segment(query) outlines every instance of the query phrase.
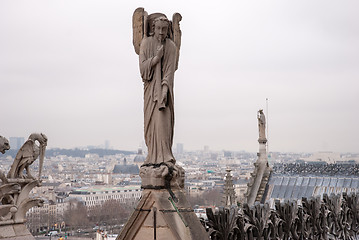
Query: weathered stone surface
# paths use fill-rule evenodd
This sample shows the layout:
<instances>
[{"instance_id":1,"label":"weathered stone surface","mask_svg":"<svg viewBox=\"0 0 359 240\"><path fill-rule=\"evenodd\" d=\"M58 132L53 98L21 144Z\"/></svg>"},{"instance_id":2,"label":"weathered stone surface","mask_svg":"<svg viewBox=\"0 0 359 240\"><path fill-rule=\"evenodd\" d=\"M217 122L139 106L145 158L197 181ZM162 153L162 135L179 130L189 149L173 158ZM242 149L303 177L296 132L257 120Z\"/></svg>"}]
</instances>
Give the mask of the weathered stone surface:
<instances>
[{"instance_id":1,"label":"weathered stone surface","mask_svg":"<svg viewBox=\"0 0 359 240\"><path fill-rule=\"evenodd\" d=\"M24 224L17 224L13 225L13 226L16 236L22 236L31 235L31 234L28 230Z\"/></svg>"},{"instance_id":2,"label":"weathered stone surface","mask_svg":"<svg viewBox=\"0 0 359 240\"><path fill-rule=\"evenodd\" d=\"M4 226L0 226L0 239L2 239L10 237L16 237L15 232L12 225L8 225Z\"/></svg>"},{"instance_id":3,"label":"weathered stone surface","mask_svg":"<svg viewBox=\"0 0 359 240\"><path fill-rule=\"evenodd\" d=\"M169 166L166 164L162 164L160 165L149 165L151 166L145 165L141 166L140 171L140 176L142 180L142 185L141 183L142 188L147 189L153 189L168 188L169 186L173 189L182 189L184 186L185 173L183 168L178 165Z\"/></svg>"},{"instance_id":4,"label":"weathered stone surface","mask_svg":"<svg viewBox=\"0 0 359 240\"><path fill-rule=\"evenodd\" d=\"M184 193L180 190L173 190L173 197L166 189L156 190L145 189L141 200L136 209L133 213L117 239L153 239L155 230L156 232L156 239L176 239L180 240L209 239L203 227L187 201ZM156 227L154 221L154 212L156 208ZM146 235L149 238L145 238Z\"/></svg>"},{"instance_id":5,"label":"weathered stone surface","mask_svg":"<svg viewBox=\"0 0 359 240\"><path fill-rule=\"evenodd\" d=\"M35 239L27 229L25 225L23 224L12 224L10 225L0 226L0 239L13 240L33 240Z\"/></svg>"}]
</instances>

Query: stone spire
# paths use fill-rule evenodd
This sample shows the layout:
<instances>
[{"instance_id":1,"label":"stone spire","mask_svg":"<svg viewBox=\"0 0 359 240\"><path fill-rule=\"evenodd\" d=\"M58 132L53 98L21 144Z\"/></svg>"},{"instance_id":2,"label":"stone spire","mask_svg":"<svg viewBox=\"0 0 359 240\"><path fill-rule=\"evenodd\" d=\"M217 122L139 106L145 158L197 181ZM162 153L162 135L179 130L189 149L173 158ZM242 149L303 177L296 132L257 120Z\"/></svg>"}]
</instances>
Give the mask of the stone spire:
<instances>
[{"instance_id":1,"label":"stone spire","mask_svg":"<svg viewBox=\"0 0 359 240\"><path fill-rule=\"evenodd\" d=\"M246 200L247 204L252 205L257 201L261 202L271 172L271 168L269 167L266 146L267 140L265 134L266 122L263 110L259 110L257 118L258 119L259 137L258 141L259 145L259 151L257 155L258 157L257 161L254 164L255 168L251 176L250 180L248 184L246 196Z\"/></svg>"},{"instance_id":2,"label":"stone spire","mask_svg":"<svg viewBox=\"0 0 359 240\"><path fill-rule=\"evenodd\" d=\"M222 203L223 201L224 206L229 207L233 205L236 205L236 197L233 183L231 173L231 169L227 168L226 170L225 183Z\"/></svg>"}]
</instances>

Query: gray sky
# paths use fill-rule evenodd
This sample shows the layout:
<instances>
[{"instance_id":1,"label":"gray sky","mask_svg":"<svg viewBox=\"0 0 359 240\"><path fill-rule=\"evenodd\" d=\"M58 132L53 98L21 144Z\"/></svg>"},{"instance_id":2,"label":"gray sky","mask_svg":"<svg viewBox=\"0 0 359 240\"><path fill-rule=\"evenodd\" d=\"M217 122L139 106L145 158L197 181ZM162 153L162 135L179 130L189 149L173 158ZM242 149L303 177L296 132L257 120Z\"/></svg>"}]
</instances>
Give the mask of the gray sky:
<instances>
[{"instance_id":1,"label":"gray sky","mask_svg":"<svg viewBox=\"0 0 359 240\"><path fill-rule=\"evenodd\" d=\"M2 105L1 109L0 134L6 137L19 136L27 137L33 132L44 132L49 138L49 147L69 147L104 144L105 139L116 149L136 150L143 139L143 88L138 66L138 57L134 51L132 43L132 13L138 7L144 7L148 13L163 12L171 19L173 12L180 12L183 18L181 22L182 38L179 67L175 75L175 143L183 143L186 150L201 149L207 144L213 150L235 150L258 151L257 109L266 109L265 98L269 99L268 127L270 151L314 152L318 151L359 152L359 24L359 1L298 0L244 1L138 1L64 0L60 1L38 0L1 0L0 5L0 84Z\"/></svg>"}]
</instances>

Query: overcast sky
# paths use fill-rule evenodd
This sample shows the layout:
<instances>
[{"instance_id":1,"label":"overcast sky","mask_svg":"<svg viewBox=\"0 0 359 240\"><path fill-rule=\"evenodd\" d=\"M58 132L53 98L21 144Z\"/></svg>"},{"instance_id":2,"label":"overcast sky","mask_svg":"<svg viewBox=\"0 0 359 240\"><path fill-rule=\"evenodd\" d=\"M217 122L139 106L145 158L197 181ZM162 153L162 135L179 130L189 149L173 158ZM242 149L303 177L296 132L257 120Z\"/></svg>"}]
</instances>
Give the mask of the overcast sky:
<instances>
[{"instance_id":1,"label":"overcast sky","mask_svg":"<svg viewBox=\"0 0 359 240\"><path fill-rule=\"evenodd\" d=\"M183 142L185 150L203 149L206 144L213 150L244 150L254 152L258 149L257 111L262 108L266 111L266 97L268 102L269 151L314 152L318 151L359 152L359 1L298 0L234 1L174 1L64 0L60 1L40 0L1 0L0 5L0 74L1 103L0 134L6 137L27 137L33 132L44 132L49 138L48 146L67 148L90 145L102 145L107 139L115 149L136 150L143 140L143 87L139 72L138 59L132 44L132 14L137 7L144 7L148 13L163 12L171 19L173 12L181 13L182 46L180 52L179 68L175 75L175 133L174 144Z\"/></svg>"}]
</instances>

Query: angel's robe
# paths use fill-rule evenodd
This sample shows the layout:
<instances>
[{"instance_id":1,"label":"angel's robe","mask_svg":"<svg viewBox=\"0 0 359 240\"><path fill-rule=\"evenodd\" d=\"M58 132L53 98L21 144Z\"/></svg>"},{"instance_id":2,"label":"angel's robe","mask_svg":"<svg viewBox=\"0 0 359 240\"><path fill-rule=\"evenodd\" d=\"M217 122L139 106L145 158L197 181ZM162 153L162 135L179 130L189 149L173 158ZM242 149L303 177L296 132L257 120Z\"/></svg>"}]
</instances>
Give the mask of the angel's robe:
<instances>
[{"instance_id":1,"label":"angel's robe","mask_svg":"<svg viewBox=\"0 0 359 240\"><path fill-rule=\"evenodd\" d=\"M144 132L145 140L148 150L148 154L145 161L145 164L161 164L159 163L175 164L175 159L172 152L172 148L174 127L174 104L173 85L176 62L176 47L173 41L167 38L164 43L161 43L154 37L147 37L142 40L140 48L139 61L141 77L144 83ZM156 55L157 49L163 44L164 49L164 53L160 62L153 66L152 60ZM164 85L168 85L167 98L167 102L165 103L165 107L160 110L162 96L162 88Z\"/></svg>"}]
</instances>

